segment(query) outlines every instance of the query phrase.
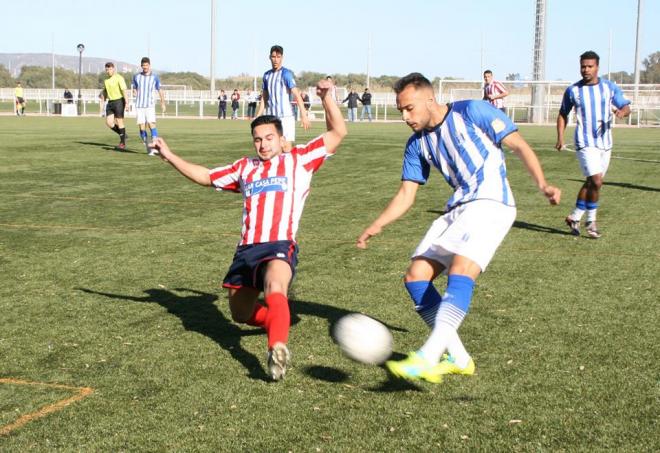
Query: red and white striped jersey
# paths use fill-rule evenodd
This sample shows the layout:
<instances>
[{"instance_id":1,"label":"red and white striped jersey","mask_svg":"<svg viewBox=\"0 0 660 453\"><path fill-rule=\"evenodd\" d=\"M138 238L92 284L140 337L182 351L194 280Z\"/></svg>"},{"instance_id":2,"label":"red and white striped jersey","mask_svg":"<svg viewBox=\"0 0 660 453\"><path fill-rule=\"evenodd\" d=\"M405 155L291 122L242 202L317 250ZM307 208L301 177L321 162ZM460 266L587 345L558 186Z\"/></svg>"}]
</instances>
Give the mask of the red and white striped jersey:
<instances>
[{"instance_id":1,"label":"red and white striped jersey","mask_svg":"<svg viewBox=\"0 0 660 453\"><path fill-rule=\"evenodd\" d=\"M309 193L312 176L320 167L328 155L322 135L303 146L296 146L288 153L283 153L267 161L263 161L255 157L244 157L230 165L210 170L211 182L217 189L242 193L244 198L242 231L239 245L245 245L283 240L295 241L296 234L306 199Z\"/></svg>"},{"instance_id":2,"label":"red and white striped jersey","mask_svg":"<svg viewBox=\"0 0 660 453\"><path fill-rule=\"evenodd\" d=\"M491 103L495 107L500 109L504 107L504 103L503 98L499 98L494 100L489 100L488 95L498 95L506 92L506 90L501 82L494 80L489 84L484 85L484 99Z\"/></svg>"}]
</instances>

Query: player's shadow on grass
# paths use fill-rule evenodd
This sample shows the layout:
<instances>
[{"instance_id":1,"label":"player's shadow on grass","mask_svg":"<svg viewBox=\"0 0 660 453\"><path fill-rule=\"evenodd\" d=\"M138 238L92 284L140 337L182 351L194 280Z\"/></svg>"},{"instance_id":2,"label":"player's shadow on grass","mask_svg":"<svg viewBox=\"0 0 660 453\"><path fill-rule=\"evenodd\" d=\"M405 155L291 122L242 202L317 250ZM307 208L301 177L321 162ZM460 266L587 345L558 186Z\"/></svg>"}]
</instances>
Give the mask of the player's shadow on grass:
<instances>
[{"instance_id":1,"label":"player's shadow on grass","mask_svg":"<svg viewBox=\"0 0 660 453\"><path fill-rule=\"evenodd\" d=\"M254 328L242 329L224 316L214 303L218 299L218 295L185 288L176 288L172 290L153 288L144 290L145 296L134 296L102 292L84 288L75 288L86 293L99 295L114 299L145 303L156 303L180 319L184 328L189 331L197 332L208 337L230 353L232 357L243 365L248 371L248 376L253 379L266 381L270 380L258 358L241 346L241 337L252 335L262 334L263 330Z\"/></svg>"},{"instance_id":2,"label":"player's shadow on grass","mask_svg":"<svg viewBox=\"0 0 660 453\"><path fill-rule=\"evenodd\" d=\"M108 143L90 142L78 141L77 144L85 145L90 146L95 146L107 151L114 151L124 153L135 154L139 154L138 152L134 151L131 150L127 148L121 151L119 151L117 147L110 145L106 144Z\"/></svg>"},{"instance_id":3,"label":"player's shadow on grass","mask_svg":"<svg viewBox=\"0 0 660 453\"><path fill-rule=\"evenodd\" d=\"M560 229L543 225L534 224L522 221L515 220L512 227L516 228L545 233L551 234L566 235L571 235L570 231L565 231Z\"/></svg>"},{"instance_id":4,"label":"player's shadow on grass","mask_svg":"<svg viewBox=\"0 0 660 453\"><path fill-rule=\"evenodd\" d=\"M656 192L660 192L660 188L639 185L622 182L607 181L603 181L603 185L608 186L620 187L620 188L637 190L644 191ZM584 182L584 180L573 179L569 179L569 181Z\"/></svg>"}]
</instances>

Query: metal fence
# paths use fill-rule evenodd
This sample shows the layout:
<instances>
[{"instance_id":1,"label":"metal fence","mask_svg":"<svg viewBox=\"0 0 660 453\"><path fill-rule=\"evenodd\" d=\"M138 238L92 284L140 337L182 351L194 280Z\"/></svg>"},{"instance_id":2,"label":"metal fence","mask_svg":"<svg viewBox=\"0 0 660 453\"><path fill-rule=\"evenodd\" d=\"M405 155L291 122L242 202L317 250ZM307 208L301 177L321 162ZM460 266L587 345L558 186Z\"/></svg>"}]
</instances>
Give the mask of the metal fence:
<instances>
[{"instance_id":1,"label":"metal fence","mask_svg":"<svg viewBox=\"0 0 660 453\"><path fill-rule=\"evenodd\" d=\"M506 112L516 123L530 123L533 118L542 118L542 124L555 124L564 91L571 82L559 81L516 81L504 83L510 94L504 99ZM73 90L75 109L68 105L62 89L29 89L24 89L24 96L27 102L26 109L27 114L77 116L100 116L103 112L103 106L99 98L100 89ZM208 90L191 90L184 86L165 86L164 93L167 108L164 116L156 106L158 116L181 118L218 118L218 93L212 93ZM632 106L632 114L627 118L616 122L639 126L660 126L660 85L641 85ZM437 100L443 103L464 99L482 99L482 81L444 80L437 85ZM400 121L400 114L396 108L396 97L392 91L372 92L372 116L375 121ZM14 95L14 88L0 88L0 114L15 114ZM323 120L325 116L319 100L315 95L314 91L311 87L308 91L311 103L310 111L312 119ZM542 105L532 105L532 88L539 86L544 94ZM239 118L246 118L247 111L246 93L242 91L237 114ZM619 85L627 98L632 100L635 96L634 85ZM129 94L129 109L126 116L133 116L132 95ZM342 101L347 89L338 88L338 102ZM227 118L231 117L231 102L227 103ZM533 116L535 109L540 110L540 116ZM361 105L358 109L358 120L362 112ZM342 112L346 115L346 110L341 103ZM80 111L76 108L80 99Z\"/></svg>"}]
</instances>

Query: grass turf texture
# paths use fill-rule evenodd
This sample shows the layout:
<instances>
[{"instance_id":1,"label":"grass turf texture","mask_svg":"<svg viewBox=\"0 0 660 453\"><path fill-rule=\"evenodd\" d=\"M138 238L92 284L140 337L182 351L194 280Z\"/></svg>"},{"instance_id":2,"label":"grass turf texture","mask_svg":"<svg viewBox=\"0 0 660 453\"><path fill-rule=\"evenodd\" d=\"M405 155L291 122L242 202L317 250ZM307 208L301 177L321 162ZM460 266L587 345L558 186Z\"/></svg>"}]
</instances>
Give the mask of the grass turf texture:
<instances>
[{"instance_id":1,"label":"grass turf texture","mask_svg":"<svg viewBox=\"0 0 660 453\"><path fill-rule=\"evenodd\" d=\"M291 335L293 366L283 383L269 383L264 370L266 339L262 331L233 325L219 282L230 264L240 230L241 197L194 186L158 158L146 157L130 119L128 153L113 152L117 139L98 119L0 118L0 260L3 283L0 287L0 377L94 388L93 395L0 437L0 450L123 451L473 451L587 450L658 451L658 301L660 129L615 129L615 156L605 183L598 220L605 236L597 241L569 236L563 222L582 180L574 154L554 152L554 128L528 127L521 130L541 158L549 180L563 188L563 206L551 208L533 186L519 160L507 153L510 178L518 204L518 219L485 274L479 277L470 314L460 331L477 364L476 377L447 377L442 385L391 382L382 368L360 365L342 356L328 334L331 323L347 312L362 311L385 322L393 331L396 351L403 354L420 346L428 331L414 312L401 280L411 252L450 194L438 173L420 190L415 208L361 251L353 247L356 238L381 210L399 186L401 151L410 131L402 124L352 124L338 155L326 163L315 178L299 232L300 262L291 297L294 320ZM158 129L176 151L191 161L210 166L229 163L252 150L247 121L160 120ZM0 386L0 422L6 424L23 414L68 395L65 390ZM298 131L300 142L323 131L317 122L311 132Z\"/></svg>"}]
</instances>

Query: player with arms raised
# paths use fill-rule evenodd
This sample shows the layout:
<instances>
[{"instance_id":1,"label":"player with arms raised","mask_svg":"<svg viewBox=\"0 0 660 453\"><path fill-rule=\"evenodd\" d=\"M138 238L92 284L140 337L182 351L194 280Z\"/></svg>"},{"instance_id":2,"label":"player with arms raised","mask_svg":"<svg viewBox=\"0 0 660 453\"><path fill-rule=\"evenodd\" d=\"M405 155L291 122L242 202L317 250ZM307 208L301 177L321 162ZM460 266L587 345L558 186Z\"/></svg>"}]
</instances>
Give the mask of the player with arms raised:
<instances>
[{"instance_id":1,"label":"player with arms raised","mask_svg":"<svg viewBox=\"0 0 660 453\"><path fill-rule=\"evenodd\" d=\"M512 225L516 215L514 199L507 179L502 144L510 148L523 162L538 188L551 204L559 203L560 190L546 183L541 166L534 152L518 132L517 128L503 112L482 101L460 101L445 105L437 104L431 83L422 74L412 73L399 80L394 87L398 109L402 112L403 119L414 132L408 141L404 151L402 180L399 190L381 214L358 238L357 246L364 249L371 237L380 233L384 227L406 213L414 203L419 186L426 183L433 167L439 171L454 191L447 203L445 213L433 223L415 251L405 277L405 285L420 316L433 330L422 348L401 361L390 361L385 364L395 376L411 380L420 379L439 384L445 374L472 375L475 369L474 362L463 346L457 331L468 311L476 278L483 272ZM432 283L442 273L448 274L447 289L442 297ZM446 350L449 354L440 362Z\"/></svg>"},{"instance_id":2,"label":"player with arms raised","mask_svg":"<svg viewBox=\"0 0 660 453\"><path fill-rule=\"evenodd\" d=\"M287 346L290 323L288 300L288 289L295 273L298 249L295 237L312 177L328 156L333 155L346 134L346 127L339 109L328 94L331 85L323 79L316 88L326 114L327 132L303 146L296 146L288 153L282 153L286 143L280 120L272 115L259 116L251 123L253 143L257 156L242 158L227 166L211 169L188 162L172 152L162 138L155 139L153 145L168 162L191 181L204 186L213 186L221 190L242 193L244 202L242 234L232 264L222 284L228 290L230 310L234 321L265 328L268 339L268 366L271 377L276 381L284 377L291 356ZM262 290L264 294L264 304L257 301Z\"/></svg>"}]
</instances>

